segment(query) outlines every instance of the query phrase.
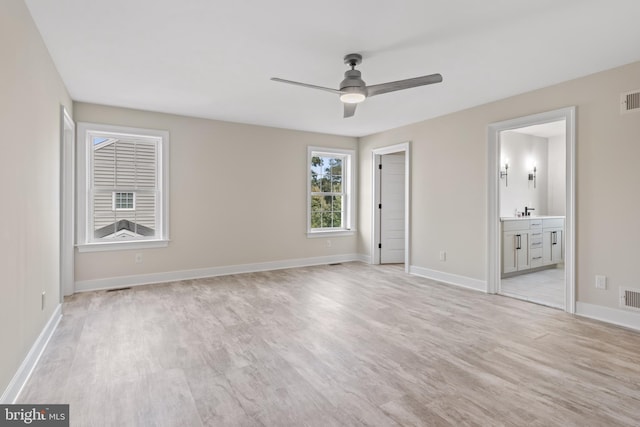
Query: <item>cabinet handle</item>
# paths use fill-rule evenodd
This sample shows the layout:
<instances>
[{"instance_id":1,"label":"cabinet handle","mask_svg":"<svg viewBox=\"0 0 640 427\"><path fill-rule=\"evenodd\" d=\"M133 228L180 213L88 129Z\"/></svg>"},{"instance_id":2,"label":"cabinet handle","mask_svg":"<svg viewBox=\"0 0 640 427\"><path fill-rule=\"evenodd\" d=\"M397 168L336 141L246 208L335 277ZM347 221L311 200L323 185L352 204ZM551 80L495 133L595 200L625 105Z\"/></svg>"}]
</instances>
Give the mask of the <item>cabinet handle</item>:
<instances>
[{"instance_id":1,"label":"cabinet handle","mask_svg":"<svg viewBox=\"0 0 640 427\"><path fill-rule=\"evenodd\" d=\"M530 246L538 246L542 244L541 242L535 242L530 244L532 245Z\"/></svg>"},{"instance_id":2,"label":"cabinet handle","mask_svg":"<svg viewBox=\"0 0 640 427\"><path fill-rule=\"evenodd\" d=\"M535 260L543 258L541 257L543 256L539 256L538 257L534 257L531 259Z\"/></svg>"},{"instance_id":3,"label":"cabinet handle","mask_svg":"<svg viewBox=\"0 0 640 427\"><path fill-rule=\"evenodd\" d=\"M532 236L537 236L542 235L542 233L532 233Z\"/></svg>"},{"instance_id":4,"label":"cabinet handle","mask_svg":"<svg viewBox=\"0 0 640 427\"><path fill-rule=\"evenodd\" d=\"M521 236L522 235L518 234L516 236L516 250L520 250L521 248Z\"/></svg>"},{"instance_id":5,"label":"cabinet handle","mask_svg":"<svg viewBox=\"0 0 640 427\"><path fill-rule=\"evenodd\" d=\"M555 232L552 232L552 244L555 245L557 244L557 232L553 231Z\"/></svg>"}]
</instances>

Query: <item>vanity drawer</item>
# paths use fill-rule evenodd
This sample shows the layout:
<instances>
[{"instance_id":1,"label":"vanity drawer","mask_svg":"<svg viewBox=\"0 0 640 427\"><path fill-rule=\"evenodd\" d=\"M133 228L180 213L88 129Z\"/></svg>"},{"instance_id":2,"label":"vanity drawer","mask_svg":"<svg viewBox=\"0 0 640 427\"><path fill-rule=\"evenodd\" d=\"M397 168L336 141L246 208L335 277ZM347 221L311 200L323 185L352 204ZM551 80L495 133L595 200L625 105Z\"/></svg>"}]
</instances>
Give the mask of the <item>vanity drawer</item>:
<instances>
[{"instance_id":1,"label":"vanity drawer","mask_svg":"<svg viewBox=\"0 0 640 427\"><path fill-rule=\"evenodd\" d=\"M530 264L531 268L533 268L538 267L543 265L543 256L542 247L541 247L533 249L533 247L530 251L530 257L531 255Z\"/></svg>"},{"instance_id":2,"label":"vanity drawer","mask_svg":"<svg viewBox=\"0 0 640 427\"><path fill-rule=\"evenodd\" d=\"M532 249L541 248L543 244L543 235L542 231L534 231L530 233L530 248Z\"/></svg>"},{"instance_id":3,"label":"vanity drawer","mask_svg":"<svg viewBox=\"0 0 640 427\"><path fill-rule=\"evenodd\" d=\"M530 225L530 229L541 229L542 227L542 220L540 219L532 219L529 221Z\"/></svg>"}]
</instances>

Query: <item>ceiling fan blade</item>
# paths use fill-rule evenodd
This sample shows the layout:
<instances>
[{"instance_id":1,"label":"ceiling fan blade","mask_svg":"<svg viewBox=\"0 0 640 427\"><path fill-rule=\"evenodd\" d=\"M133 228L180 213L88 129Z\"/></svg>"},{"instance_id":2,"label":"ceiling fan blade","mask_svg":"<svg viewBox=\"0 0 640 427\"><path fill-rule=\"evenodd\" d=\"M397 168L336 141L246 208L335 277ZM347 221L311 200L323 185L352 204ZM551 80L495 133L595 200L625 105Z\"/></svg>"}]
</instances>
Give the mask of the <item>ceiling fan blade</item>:
<instances>
[{"instance_id":1,"label":"ceiling fan blade","mask_svg":"<svg viewBox=\"0 0 640 427\"><path fill-rule=\"evenodd\" d=\"M273 81L280 82L305 87L327 91L336 94L341 94L342 92L338 90L330 88L303 83L299 82L276 78L275 77L270 79Z\"/></svg>"},{"instance_id":2,"label":"ceiling fan blade","mask_svg":"<svg viewBox=\"0 0 640 427\"><path fill-rule=\"evenodd\" d=\"M367 94L369 97L390 92L411 88L426 85L442 82L443 78L439 73L430 75L407 79L375 85L367 86Z\"/></svg>"},{"instance_id":3,"label":"ceiling fan blade","mask_svg":"<svg viewBox=\"0 0 640 427\"><path fill-rule=\"evenodd\" d=\"M354 116L356 108L358 104L356 103L344 103L344 114L343 118L346 118Z\"/></svg>"}]
</instances>

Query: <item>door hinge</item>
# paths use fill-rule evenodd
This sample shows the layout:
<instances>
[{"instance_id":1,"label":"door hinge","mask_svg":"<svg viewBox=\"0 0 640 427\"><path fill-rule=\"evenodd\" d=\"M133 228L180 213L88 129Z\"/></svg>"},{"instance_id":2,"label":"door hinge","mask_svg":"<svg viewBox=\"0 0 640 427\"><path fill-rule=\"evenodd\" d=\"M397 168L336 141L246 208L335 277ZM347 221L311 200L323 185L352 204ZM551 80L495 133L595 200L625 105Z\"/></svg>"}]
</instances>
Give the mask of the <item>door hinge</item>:
<instances>
[{"instance_id":1,"label":"door hinge","mask_svg":"<svg viewBox=\"0 0 640 427\"><path fill-rule=\"evenodd\" d=\"M380 169L382 169L382 164L379 164L378 167Z\"/></svg>"},{"instance_id":2,"label":"door hinge","mask_svg":"<svg viewBox=\"0 0 640 427\"><path fill-rule=\"evenodd\" d=\"M379 243L378 246L379 249L383 248L382 247L381 243Z\"/></svg>"}]
</instances>

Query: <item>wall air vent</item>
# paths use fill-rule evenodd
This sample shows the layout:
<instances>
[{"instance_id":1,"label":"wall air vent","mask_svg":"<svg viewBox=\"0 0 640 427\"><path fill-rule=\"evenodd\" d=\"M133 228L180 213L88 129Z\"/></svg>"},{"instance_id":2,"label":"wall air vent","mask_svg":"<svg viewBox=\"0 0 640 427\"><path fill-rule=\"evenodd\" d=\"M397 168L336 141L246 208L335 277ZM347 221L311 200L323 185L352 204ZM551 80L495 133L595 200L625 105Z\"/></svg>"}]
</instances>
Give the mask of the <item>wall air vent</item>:
<instances>
[{"instance_id":1,"label":"wall air vent","mask_svg":"<svg viewBox=\"0 0 640 427\"><path fill-rule=\"evenodd\" d=\"M620 303L622 307L636 310L640 310L640 289L628 289L620 288L621 296L621 301Z\"/></svg>"},{"instance_id":2,"label":"wall air vent","mask_svg":"<svg viewBox=\"0 0 640 427\"><path fill-rule=\"evenodd\" d=\"M640 112L640 90L633 91L621 94L621 113Z\"/></svg>"}]
</instances>

